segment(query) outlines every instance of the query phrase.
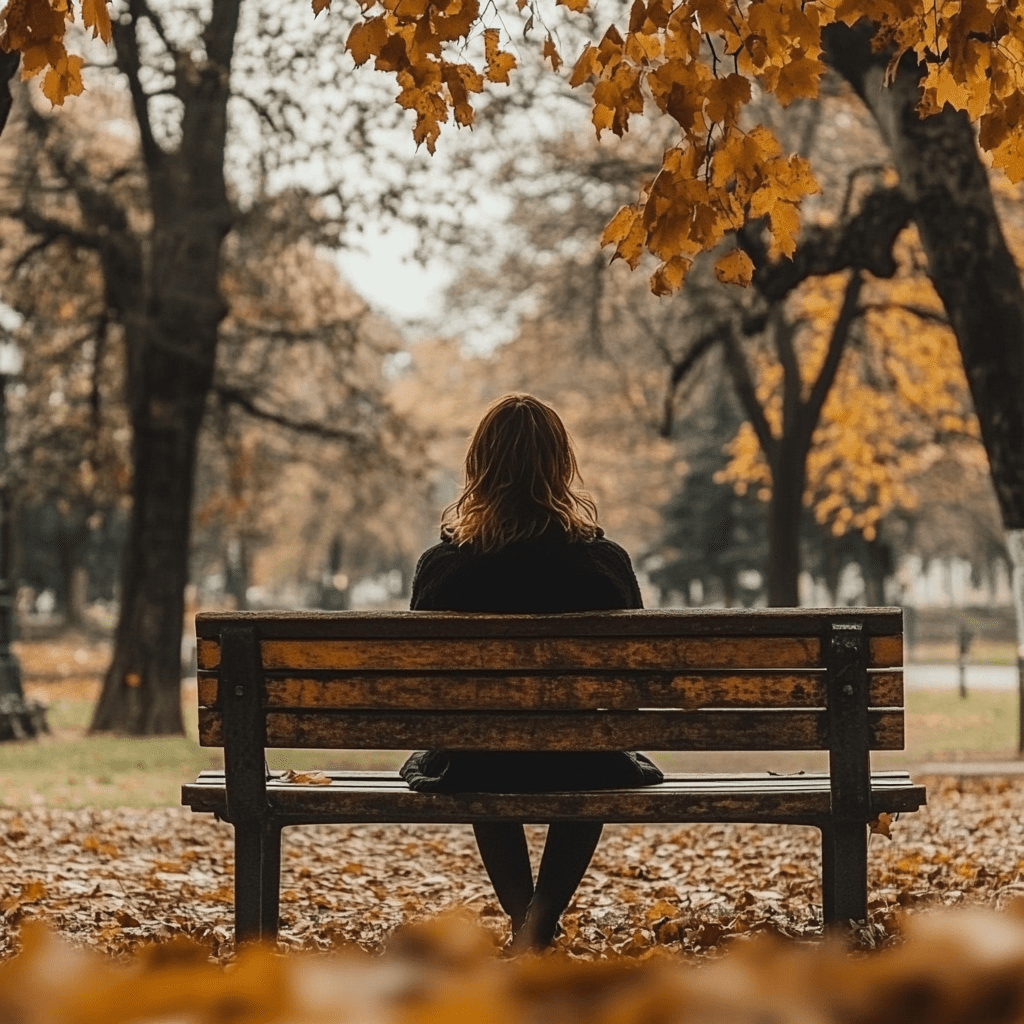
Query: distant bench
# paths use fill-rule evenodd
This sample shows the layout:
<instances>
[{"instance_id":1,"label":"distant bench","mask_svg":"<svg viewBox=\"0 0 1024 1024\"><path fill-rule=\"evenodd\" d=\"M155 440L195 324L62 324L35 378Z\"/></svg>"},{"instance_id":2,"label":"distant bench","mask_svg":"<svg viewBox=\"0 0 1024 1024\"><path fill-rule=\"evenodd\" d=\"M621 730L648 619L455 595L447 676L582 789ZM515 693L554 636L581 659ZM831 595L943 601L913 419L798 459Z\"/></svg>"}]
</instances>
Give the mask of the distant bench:
<instances>
[{"instance_id":1,"label":"distant bench","mask_svg":"<svg viewBox=\"0 0 1024 1024\"><path fill-rule=\"evenodd\" d=\"M642 823L738 822L816 825L822 832L823 917L826 924L867 916L867 825L881 813L913 811L925 802L925 791L902 772L870 772L870 749L903 749L902 612L891 609L629 611L526 616L441 613L208 613L197 615L200 743L224 748L225 772L204 772L182 791L182 802L197 812L212 812L235 827L235 927L237 940L278 934L281 828L312 823L464 823L505 820L539 823L566 820ZM828 750L830 773L669 775L661 785L631 789L522 794L412 792L395 772L331 771L329 785L295 785L265 770L265 748L501 750L505 751Z\"/></svg>"}]
</instances>

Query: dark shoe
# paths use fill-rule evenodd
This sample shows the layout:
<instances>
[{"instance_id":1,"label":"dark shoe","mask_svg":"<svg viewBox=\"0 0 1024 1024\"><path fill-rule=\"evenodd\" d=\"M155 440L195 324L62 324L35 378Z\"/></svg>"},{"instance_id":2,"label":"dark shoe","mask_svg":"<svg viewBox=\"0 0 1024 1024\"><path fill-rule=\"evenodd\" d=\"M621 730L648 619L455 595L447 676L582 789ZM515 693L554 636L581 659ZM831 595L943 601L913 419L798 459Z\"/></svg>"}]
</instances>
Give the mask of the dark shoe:
<instances>
[{"instance_id":1,"label":"dark shoe","mask_svg":"<svg viewBox=\"0 0 1024 1024\"><path fill-rule=\"evenodd\" d=\"M515 933L507 948L510 955L514 956L529 951L539 951L549 947L559 932L558 916L553 916L547 908L534 900L529 906L523 926Z\"/></svg>"}]
</instances>

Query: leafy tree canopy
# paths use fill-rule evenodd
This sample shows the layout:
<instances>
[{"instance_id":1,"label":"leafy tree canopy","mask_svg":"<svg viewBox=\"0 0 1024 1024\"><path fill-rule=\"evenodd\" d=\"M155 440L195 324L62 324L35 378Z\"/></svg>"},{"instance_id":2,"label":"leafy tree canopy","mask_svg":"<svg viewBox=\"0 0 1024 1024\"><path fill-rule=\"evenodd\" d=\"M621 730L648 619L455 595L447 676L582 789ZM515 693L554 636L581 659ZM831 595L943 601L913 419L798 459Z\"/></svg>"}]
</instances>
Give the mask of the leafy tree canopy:
<instances>
[{"instance_id":1,"label":"leafy tree canopy","mask_svg":"<svg viewBox=\"0 0 1024 1024\"><path fill-rule=\"evenodd\" d=\"M784 106L799 98L816 98L825 69L823 30L838 21L850 26L864 18L876 25L873 47L890 55L887 76L891 78L904 55L911 54L927 69L921 83L919 114L930 115L951 104L979 124L981 146L1014 182L1024 179L1024 5L1019 0L777 0L635 0L622 24L611 24L597 42L586 45L570 72L570 86L592 85L592 120L599 136L607 129L621 136L650 100L679 127L678 142L666 150L660 171L641 187L637 201L618 210L601 239L634 268L648 251L661 261L650 282L655 293L668 294L680 287L695 255L718 245L726 235L753 219L766 218L772 257L789 256L795 250L801 199L819 188L809 165L799 156L786 156L770 128L747 124L742 115L756 93L770 93ZM474 124L473 97L490 83L508 83L519 61L502 46L502 29L483 25L480 0L359 0L363 15L348 35L347 47L357 65L368 63L397 78L399 106L415 112L414 138L433 151L443 123ZM63 39L67 22L76 18L75 0L9 0L0 45L23 53L23 76L45 72L41 88L53 104L81 91L81 58L66 51ZM77 15L94 36L110 39L110 18L103 0L81 0ZM753 269L747 254L735 249L718 259L717 272L722 281L748 283ZM536 0L514 0L526 34L545 19ZM541 44L543 56L557 72L563 63L554 31L547 30ZM587 13L589 0L555 0L572 12ZM311 0L315 14L330 7L330 0ZM465 46L469 39L482 40L482 49ZM497 11L506 33L512 22Z\"/></svg>"}]
</instances>

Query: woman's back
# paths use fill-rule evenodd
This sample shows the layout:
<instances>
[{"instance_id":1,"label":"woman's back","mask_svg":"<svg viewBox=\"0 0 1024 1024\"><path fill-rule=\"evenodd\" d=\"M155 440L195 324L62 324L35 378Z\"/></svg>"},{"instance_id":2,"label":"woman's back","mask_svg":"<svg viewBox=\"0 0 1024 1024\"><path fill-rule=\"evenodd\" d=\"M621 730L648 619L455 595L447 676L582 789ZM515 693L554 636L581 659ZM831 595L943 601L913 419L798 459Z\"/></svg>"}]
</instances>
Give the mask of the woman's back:
<instances>
[{"instance_id":1,"label":"woman's back","mask_svg":"<svg viewBox=\"0 0 1024 1024\"><path fill-rule=\"evenodd\" d=\"M441 610L507 613L549 613L643 607L641 597L627 553L618 545L601 537L590 541L570 540L562 531L552 530L538 537L514 542L493 551L477 551L470 545L460 546L445 540L421 555L414 580L411 607L417 610Z\"/></svg>"}]
</instances>

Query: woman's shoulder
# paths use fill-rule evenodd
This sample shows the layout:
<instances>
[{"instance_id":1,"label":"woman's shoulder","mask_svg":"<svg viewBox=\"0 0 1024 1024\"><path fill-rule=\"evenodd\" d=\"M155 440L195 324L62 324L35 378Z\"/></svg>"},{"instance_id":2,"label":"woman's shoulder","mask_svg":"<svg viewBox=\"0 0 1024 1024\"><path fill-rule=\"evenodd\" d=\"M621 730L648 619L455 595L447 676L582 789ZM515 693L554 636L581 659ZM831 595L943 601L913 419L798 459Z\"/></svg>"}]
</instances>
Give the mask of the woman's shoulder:
<instances>
[{"instance_id":1,"label":"woman's shoulder","mask_svg":"<svg viewBox=\"0 0 1024 1024\"><path fill-rule=\"evenodd\" d=\"M425 550L419 557L416 567L414 577L419 577L423 574L442 571L450 567L461 563L465 560L467 552L465 547L462 547L444 538L441 542Z\"/></svg>"},{"instance_id":2,"label":"woman's shoulder","mask_svg":"<svg viewBox=\"0 0 1024 1024\"><path fill-rule=\"evenodd\" d=\"M592 562L600 574L611 579L623 598L622 608L643 608L642 598L629 555L622 546L602 536L594 539L586 544Z\"/></svg>"},{"instance_id":3,"label":"woman's shoulder","mask_svg":"<svg viewBox=\"0 0 1024 1024\"><path fill-rule=\"evenodd\" d=\"M601 535L588 543L588 547L596 557L614 563L632 567L631 559L627 551L619 544Z\"/></svg>"},{"instance_id":4,"label":"woman's shoulder","mask_svg":"<svg viewBox=\"0 0 1024 1024\"><path fill-rule=\"evenodd\" d=\"M446 539L423 552L418 560L413 578L411 608L428 609L434 604L438 590L466 560L468 550Z\"/></svg>"}]
</instances>

